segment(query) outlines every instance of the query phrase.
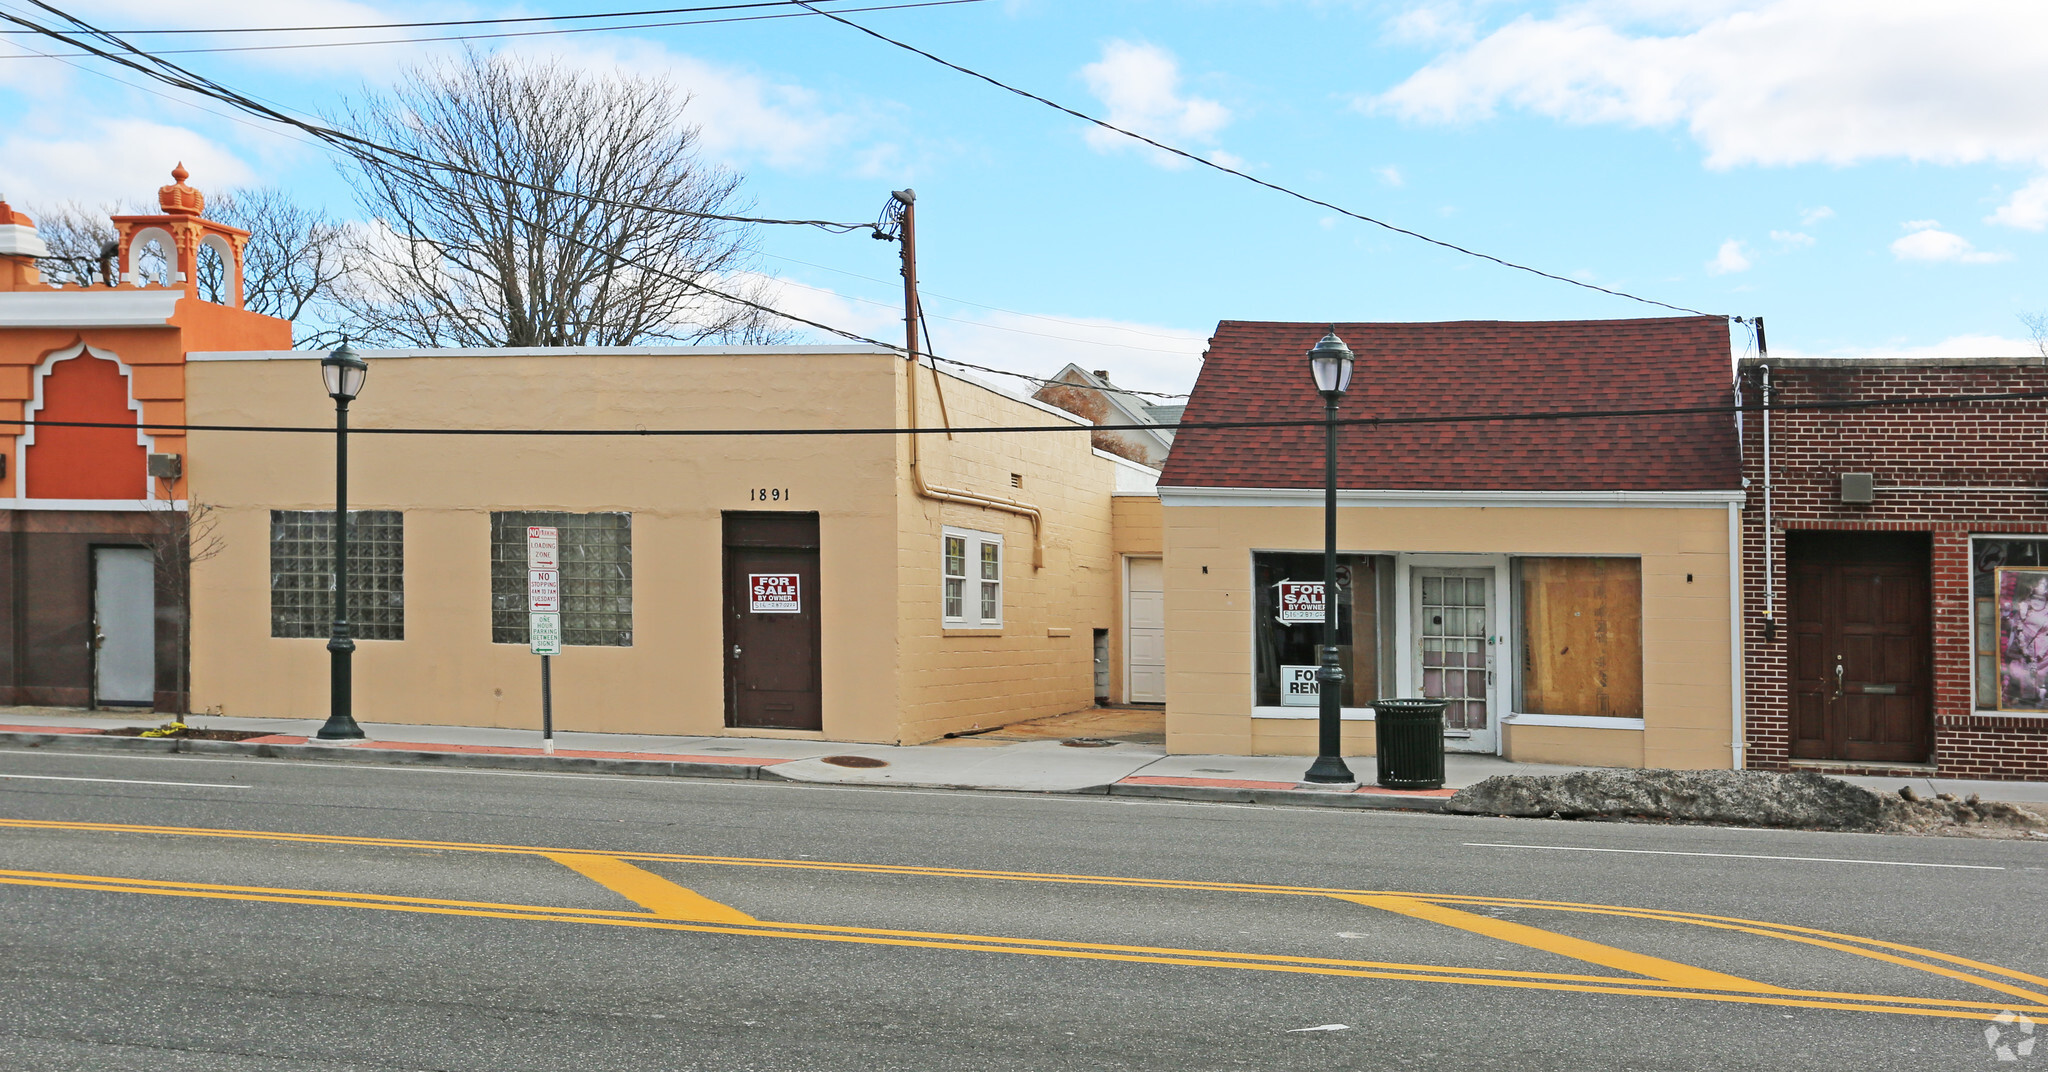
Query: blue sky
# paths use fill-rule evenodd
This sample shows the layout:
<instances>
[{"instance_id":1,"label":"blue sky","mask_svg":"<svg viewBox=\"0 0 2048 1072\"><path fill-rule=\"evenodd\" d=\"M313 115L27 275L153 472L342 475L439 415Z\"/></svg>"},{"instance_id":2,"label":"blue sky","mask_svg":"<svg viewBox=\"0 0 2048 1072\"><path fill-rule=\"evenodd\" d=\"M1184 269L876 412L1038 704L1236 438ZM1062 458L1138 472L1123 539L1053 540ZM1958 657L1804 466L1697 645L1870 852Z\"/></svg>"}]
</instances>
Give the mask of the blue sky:
<instances>
[{"instance_id":1,"label":"blue sky","mask_svg":"<svg viewBox=\"0 0 2048 1072\"><path fill-rule=\"evenodd\" d=\"M1581 3L1289 0L992 0L852 17L952 60L1352 210L1551 272L1718 314L1764 315L1775 354L2037 353L2020 315L2048 312L2048 3L1983 0L1595 0ZM747 174L747 192L763 215L870 220L892 188L918 189L922 270L939 351L1043 375L1072 360L1138 387L1185 391L1217 319L1384 320L1605 318L1666 312L1463 257L1183 163L815 17L519 39L497 47L666 76L693 93L708 155ZM17 205L147 198L181 158L201 189L267 181L356 216L329 158L306 145L95 76L96 60L0 59L0 188ZM893 246L787 228L762 232L758 271L782 280L777 305L868 334L896 338ZM114 30L351 23L628 9L655 4L493 6L344 0L200 0L175 6L121 0L74 5L75 13ZM181 57L218 80L299 109L321 112L455 46L405 44ZM210 47L260 38L137 37L155 47ZM259 39L292 42L426 33L376 31Z\"/></svg>"}]
</instances>

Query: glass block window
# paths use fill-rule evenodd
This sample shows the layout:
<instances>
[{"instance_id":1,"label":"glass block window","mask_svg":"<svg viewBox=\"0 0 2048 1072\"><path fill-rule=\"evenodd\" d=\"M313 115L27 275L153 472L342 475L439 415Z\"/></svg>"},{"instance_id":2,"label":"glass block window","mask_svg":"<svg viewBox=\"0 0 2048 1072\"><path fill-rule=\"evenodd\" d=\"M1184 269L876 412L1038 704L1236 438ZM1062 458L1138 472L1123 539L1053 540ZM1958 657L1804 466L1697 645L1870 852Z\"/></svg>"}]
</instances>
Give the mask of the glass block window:
<instances>
[{"instance_id":1,"label":"glass block window","mask_svg":"<svg viewBox=\"0 0 2048 1072\"><path fill-rule=\"evenodd\" d=\"M285 638L327 638L330 634L334 603L334 511L271 511L271 636ZM349 614L352 637L362 640L404 640L403 513L396 510L349 511Z\"/></svg>"},{"instance_id":2,"label":"glass block window","mask_svg":"<svg viewBox=\"0 0 2048 1072\"><path fill-rule=\"evenodd\" d=\"M948 627L997 628L1002 625L1002 537L997 534L947 527L942 532L943 622Z\"/></svg>"},{"instance_id":3,"label":"glass block window","mask_svg":"<svg viewBox=\"0 0 2048 1072\"><path fill-rule=\"evenodd\" d=\"M582 646L632 646L632 546L630 513L573 513L549 511L504 511L491 513L492 642L526 644L529 640L526 531L529 526L552 526L558 530L563 644Z\"/></svg>"}]
</instances>

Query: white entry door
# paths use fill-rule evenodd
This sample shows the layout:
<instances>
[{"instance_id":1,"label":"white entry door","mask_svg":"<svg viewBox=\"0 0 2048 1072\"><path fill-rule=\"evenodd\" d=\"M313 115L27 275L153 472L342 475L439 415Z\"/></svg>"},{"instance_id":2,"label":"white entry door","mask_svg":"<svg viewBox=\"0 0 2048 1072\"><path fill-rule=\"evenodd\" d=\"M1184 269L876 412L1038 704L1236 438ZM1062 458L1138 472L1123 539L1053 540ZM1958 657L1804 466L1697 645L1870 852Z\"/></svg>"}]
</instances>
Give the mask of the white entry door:
<instances>
[{"instance_id":1,"label":"white entry door","mask_svg":"<svg viewBox=\"0 0 2048 1072\"><path fill-rule=\"evenodd\" d=\"M1127 656L1126 703L1164 703L1166 699L1164 641L1164 587L1162 558L1127 558L1126 652Z\"/></svg>"},{"instance_id":2,"label":"white entry door","mask_svg":"<svg viewBox=\"0 0 2048 1072\"><path fill-rule=\"evenodd\" d=\"M132 547L100 547L94 549L95 702L104 705L153 705L155 698L155 558L149 549Z\"/></svg>"},{"instance_id":3,"label":"white entry door","mask_svg":"<svg viewBox=\"0 0 2048 1072\"><path fill-rule=\"evenodd\" d=\"M1414 604L1413 678L1422 697L1448 701L1445 713L1446 747L1451 751L1496 752L1498 710L1495 665L1495 572L1494 568L1448 567L1415 566L1410 583Z\"/></svg>"}]
</instances>

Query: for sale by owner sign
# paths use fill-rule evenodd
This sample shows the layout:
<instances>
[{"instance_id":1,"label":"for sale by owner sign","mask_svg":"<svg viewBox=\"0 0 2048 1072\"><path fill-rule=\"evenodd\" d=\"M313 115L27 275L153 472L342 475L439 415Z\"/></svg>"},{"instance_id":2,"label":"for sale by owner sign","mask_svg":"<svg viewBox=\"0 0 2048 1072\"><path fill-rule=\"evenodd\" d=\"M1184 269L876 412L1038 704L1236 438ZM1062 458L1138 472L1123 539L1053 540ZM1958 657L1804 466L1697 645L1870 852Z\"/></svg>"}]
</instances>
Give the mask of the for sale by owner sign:
<instances>
[{"instance_id":1,"label":"for sale by owner sign","mask_svg":"<svg viewBox=\"0 0 2048 1072\"><path fill-rule=\"evenodd\" d=\"M1318 581L1281 581L1276 585L1278 596L1278 621L1283 624L1323 623L1325 619L1323 582Z\"/></svg>"},{"instance_id":2,"label":"for sale by owner sign","mask_svg":"<svg viewBox=\"0 0 2048 1072\"><path fill-rule=\"evenodd\" d=\"M801 613L800 580L796 574L749 574L750 610L754 613Z\"/></svg>"}]
</instances>

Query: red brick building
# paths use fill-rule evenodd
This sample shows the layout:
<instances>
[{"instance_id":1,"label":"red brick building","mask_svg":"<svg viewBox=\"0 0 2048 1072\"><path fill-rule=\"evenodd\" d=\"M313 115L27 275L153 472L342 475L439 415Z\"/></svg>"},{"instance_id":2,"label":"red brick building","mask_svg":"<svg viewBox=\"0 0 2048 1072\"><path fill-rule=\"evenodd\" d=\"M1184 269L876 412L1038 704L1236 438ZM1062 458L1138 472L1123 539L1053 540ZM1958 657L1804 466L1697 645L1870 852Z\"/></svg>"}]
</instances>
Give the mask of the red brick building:
<instances>
[{"instance_id":1,"label":"red brick building","mask_svg":"<svg viewBox=\"0 0 2048 1072\"><path fill-rule=\"evenodd\" d=\"M1758 406L1770 387L1771 411L1746 413L1743 424L1746 767L1910 771L1978 779L2048 779L2048 423L2048 399L1927 403L1956 396L2048 391L2048 362L2019 358L1745 360L1740 367L1744 402ZM1853 405L1894 398L1917 400L1923 404Z\"/></svg>"}]
</instances>

